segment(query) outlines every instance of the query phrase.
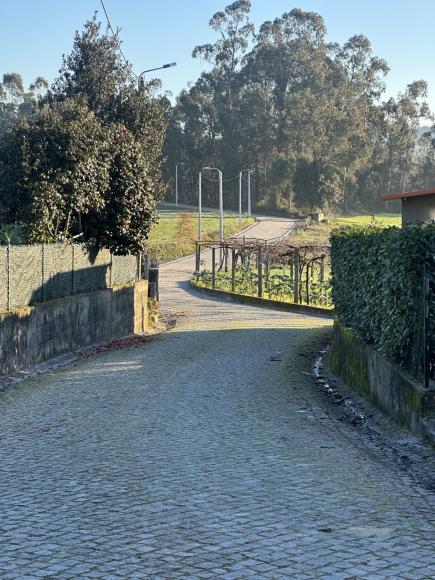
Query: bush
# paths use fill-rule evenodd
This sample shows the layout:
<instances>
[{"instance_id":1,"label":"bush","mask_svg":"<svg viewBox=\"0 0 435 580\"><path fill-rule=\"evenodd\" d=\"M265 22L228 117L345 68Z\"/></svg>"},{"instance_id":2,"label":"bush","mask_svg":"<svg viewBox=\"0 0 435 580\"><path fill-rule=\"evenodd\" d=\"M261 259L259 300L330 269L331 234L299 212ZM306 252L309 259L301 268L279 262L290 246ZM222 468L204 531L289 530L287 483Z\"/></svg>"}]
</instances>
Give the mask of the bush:
<instances>
[{"instance_id":1,"label":"bush","mask_svg":"<svg viewBox=\"0 0 435 580\"><path fill-rule=\"evenodd\" d=\"M8 132L0 142L0 202L7 222L21 226L27 243L54 242L77 239L98 247L108 248L115 254L137 253L142 251L151 229L157 220L155 207L163 192L158 165L151 154L146 153L139 139L123 125L115 123L105 124L90 110L83 99L67 99L43 108Z\"/></svg>"},{"instance_id":2,"label":"bush","mask_svg":"<svg viewBox=\"0 0 435 580\"><path fill-rule=\"evenodd\" d=\"M421 330L422 310L422 277L424 262L433 255L435 248L435 223L421 226L412 226L402 229L395 227L383 229L375 225L364 227L347 227L333 231L331 238L332 282L333 300L336 314L344 324L348 325L364 340L370 343L389 358L403 365L408 366L415 363L418 340Z\"/></svg>"}]
</instances>

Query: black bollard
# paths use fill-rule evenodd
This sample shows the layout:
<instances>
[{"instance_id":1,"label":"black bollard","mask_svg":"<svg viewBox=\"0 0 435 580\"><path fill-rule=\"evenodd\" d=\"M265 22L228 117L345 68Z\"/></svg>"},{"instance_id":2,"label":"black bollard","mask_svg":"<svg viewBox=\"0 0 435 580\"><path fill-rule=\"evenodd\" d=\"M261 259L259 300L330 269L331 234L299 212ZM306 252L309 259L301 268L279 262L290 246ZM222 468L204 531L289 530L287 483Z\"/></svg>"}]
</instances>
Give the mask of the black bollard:
<instances>
[{"instance_id":1,"label":"black bollard","mask_svg":"<svg viewBox=\"0 0 435 580\"><path fill-rule=\"evenodd\" d=\"M150 262L149 273L149 289L148 294L150 298L159 301L159 264L157 259L152 258Z\"/></svg>"}]
</instances>

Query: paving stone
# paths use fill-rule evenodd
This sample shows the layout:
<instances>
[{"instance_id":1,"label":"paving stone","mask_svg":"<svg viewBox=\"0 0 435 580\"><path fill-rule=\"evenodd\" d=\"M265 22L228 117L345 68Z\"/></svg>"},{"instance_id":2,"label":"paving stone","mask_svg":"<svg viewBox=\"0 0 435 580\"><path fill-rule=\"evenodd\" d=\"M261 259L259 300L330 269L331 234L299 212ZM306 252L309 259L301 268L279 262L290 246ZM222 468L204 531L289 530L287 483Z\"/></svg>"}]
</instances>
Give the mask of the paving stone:
<instances>
[{"instance_id":1,"label":"paving stone","mask_svg":"<svg viewBox=\"0 0 435 580\"><path fill-rule=\"evenodd\" d=\"M304 345L331 327L328 319L237 304L196 294L186 284L194 262L186 260L162 267L161 280L164 316L183 313L176 327L153 342L140 347L105 353L27 381L0 395L0 411L2 419L0 455L0 577L5 579L40 578L47 574L55 578L209 578L301 578L426 578L434 576L433 528L434 494L419 489L382 453L368 452L334 416L305 372L308 362L302 357ZM269 361L277 353L282 361Z\"/></svg>"}]
</instances>

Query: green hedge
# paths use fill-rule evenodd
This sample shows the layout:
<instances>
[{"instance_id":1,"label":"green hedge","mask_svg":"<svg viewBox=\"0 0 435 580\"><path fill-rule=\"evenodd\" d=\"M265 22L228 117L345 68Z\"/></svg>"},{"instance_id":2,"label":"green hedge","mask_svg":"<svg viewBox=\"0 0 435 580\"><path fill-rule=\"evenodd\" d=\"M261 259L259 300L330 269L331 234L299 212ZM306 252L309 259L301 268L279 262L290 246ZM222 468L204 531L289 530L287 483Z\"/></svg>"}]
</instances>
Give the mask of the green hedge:
<instances>
[{"instance_id":1,"label":"green hedge","mask_svg":"<svg viewBox=\"0 0 435 580\"><path fill-rule=\"evenodd\" d=\"M422 308L422 276L424 261L435 252L435 223L421 226L410 226L402 229L393 227L383 229L375 225L364 227L348 227L333 231L331 238L332 284L332 295L336 314L343 323L351 327L361 338L370 343L389 358L405 366L414 366L417 355L419 336L421 332Z\"/></svg>"}]
</instances>

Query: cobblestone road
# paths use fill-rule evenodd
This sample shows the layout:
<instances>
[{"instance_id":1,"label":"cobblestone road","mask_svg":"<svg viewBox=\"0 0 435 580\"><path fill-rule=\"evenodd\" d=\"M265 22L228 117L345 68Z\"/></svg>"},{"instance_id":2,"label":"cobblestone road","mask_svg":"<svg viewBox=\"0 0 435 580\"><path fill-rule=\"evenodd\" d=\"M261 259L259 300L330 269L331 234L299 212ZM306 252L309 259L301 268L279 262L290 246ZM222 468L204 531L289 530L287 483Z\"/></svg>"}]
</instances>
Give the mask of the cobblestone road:
<instances>
[{"instance_id":1,"label":"cobblestone road","mask_svg":"<svg viewBox=\"0 0 435 580\"><path fill-rule=\"evenodd\" d=\"M179 325L156 341L140 347L103 354L22 384L0 396L1 431L0 522L0 578L228 578L434 578L434 495L416 488L393 463L358 443L346 426L338 423L304 370L310 369L305 347L331 324L325 319L256 308L196 295L186 282L193 267L189 259L162 268L162 300L172 313L182 314Z\"/></svg>"}]
</instances>

